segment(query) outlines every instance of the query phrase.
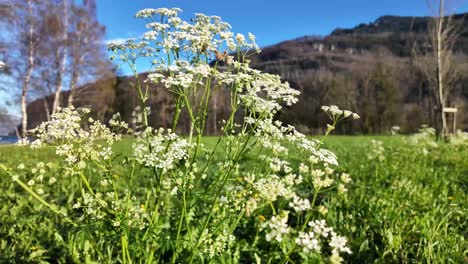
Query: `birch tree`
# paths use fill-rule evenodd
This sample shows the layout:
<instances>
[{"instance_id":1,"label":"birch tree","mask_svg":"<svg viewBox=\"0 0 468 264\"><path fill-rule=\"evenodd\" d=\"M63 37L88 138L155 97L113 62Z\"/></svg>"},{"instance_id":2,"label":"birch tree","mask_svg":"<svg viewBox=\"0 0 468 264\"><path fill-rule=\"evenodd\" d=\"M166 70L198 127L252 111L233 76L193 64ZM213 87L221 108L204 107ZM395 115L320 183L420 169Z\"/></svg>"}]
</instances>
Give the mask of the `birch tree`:
<instances>
[{"instance_id":1,"label":"birch tree","mask_svg":"<svg viewBox=\"0 0 468 264\"><path fill-rule=\"evenodd\" d=\"M28 95L31 85L31 78L35 69L35 63L37 55L37 47L41 40L41 36L37 31L37 27L41 22L42 15L44 10L43 2L38 0L18 0L12 1L4 0L0 0L0 5L3 9L7 9L10 15L9 19L1 20L2 26L9 30L2 32L1 38L2 46L4 46L6 51L4 58L10 72L11 83L7 83L8 87L18 87L20 91L21 125L21 134L24 138L27 135L28 123L27 109Z\"/></svg>"},{"instance_id":2,"label":"birch tree","mask_svg":"<svg viewBox=\"0 0 468 264\"><path fill-rule=\"evenodd\" d=\"M55 55L56 60L57 72L54 100L52 110L53 115L56 111L59 106L60 108L60 99L61 93L63 89L64 83L64 78L67 60L67 50L68 34L68 30L69 16L68 18L69 10L69 0L62 0L61 8L57 8L63 12L57 16L59 22L58 27L59 32L57 42L57 47Z\"/></svg>"},{"instance_id":3,"label":"birch tree","mask_svg":"<svg viewBox=\"0 0 468 264\"><path fill-rule=\"evenodd\" d=\"M429 18L428 27L428 45L424 46L416 51L417 54L415 62L418 67L424 74L428 81L434 104L434 109L433 122L439 138L445 138L447 131L447 122L444 111L444 107L447 107L449 96L454 84L460 76L457 65L454 58L454 47L461 32L461 26L463 25L454 19L454 12L453 3L448 0L436 0L428 3L433 13L432 17Z\"/></svg>"},{"instance_id":4,"label":"birch tree","mask_svg":"<svg viewBox=\"0 0 468 264\"><path fill-rule=\"evenodd\" d=\"M105 27L100 24L97 19L95 2L91 0L84 0L81 5L72 4L71 13L69 38L70 60L70 69L71 73L67 105L72 106L76 98L77 87L82 84L88 81L92 81L108 77L112 74L112 66L106 56L103 44L103 38L105 35Z\"/></svg>"}]
</instances>

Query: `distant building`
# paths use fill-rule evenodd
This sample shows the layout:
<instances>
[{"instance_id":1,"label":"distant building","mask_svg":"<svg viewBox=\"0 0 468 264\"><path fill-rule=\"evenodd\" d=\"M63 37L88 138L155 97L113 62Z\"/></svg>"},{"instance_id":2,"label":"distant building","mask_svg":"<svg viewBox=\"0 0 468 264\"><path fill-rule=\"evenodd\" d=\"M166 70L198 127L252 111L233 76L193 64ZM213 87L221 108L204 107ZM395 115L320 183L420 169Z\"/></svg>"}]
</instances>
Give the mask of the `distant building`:
<instances>
[{"instance_id":1,"label":"distant building","mask_svg":"<svg viewBox=\"0 0 468 264\"><path fill-rule=\"evenodd\" d=\"M315 51L322 52L324 48L324 47L323 43L314 43L313 46L312 46Z\"/></svg>"}]
</instances>

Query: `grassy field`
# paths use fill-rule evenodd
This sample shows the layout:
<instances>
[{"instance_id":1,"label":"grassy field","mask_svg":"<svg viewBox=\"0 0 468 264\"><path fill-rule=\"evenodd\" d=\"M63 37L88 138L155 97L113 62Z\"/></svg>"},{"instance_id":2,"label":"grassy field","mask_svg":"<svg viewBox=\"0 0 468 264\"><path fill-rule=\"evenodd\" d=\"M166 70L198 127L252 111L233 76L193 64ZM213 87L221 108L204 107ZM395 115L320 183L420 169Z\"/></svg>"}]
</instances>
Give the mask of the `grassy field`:
<instances>
[{"instance_id":1,"label":"grassy field","mask_svg":"<svg viewBox=\"0 0 468 264\"><path fill-rule=\"evenodd\" d=\"M468 263L468 147L457 147L441 144L427 153L418 146L413 146L408 143L408 138L401 136L333 136L328 138L325 146L336 153L340 163L339 170L350 174L353 180L344 196L319 197L322 203L328 205L327 222L348 238L352 252L345 261L349 263ZM68 250L74 242L60 217L46 211L43 206L30 196L7 176L0 173L0 263L26 263L55 262L59 259L67 261ZM51 148L38 151L12 146L0 146L0 162L15 168L21 163L30 165L40 160L46 162L57 158ZM126 139L114 147L116 151L126 152L130 151L131 139ZM63 191L57 204L70 203L72 194L66 192L68 187L62 186ZM208 137L203 139L206 145L214 144L217 139L213 137ZM304 158L300 153L291 153L297 162ZM256 165L247 157L243 162L249 166ZM371 140L381 141L381 146ZM129 189L133 189L130 182Z\"/></svg>"}]
</instances>

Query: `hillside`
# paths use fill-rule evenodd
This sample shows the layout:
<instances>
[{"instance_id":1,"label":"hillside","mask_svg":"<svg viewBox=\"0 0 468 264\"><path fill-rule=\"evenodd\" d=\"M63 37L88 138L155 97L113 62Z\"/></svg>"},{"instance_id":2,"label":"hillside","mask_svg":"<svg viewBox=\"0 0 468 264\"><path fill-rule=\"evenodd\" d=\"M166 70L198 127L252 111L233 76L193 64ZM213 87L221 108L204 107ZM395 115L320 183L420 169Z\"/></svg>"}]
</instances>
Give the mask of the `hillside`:
<instances>
[{"instance_id":1,"label":"hillside","mask_svg":"<svg viewBox=\"0 0 468 264\"><path fill-rule=\"evenodd\" d=\"M293 87L302 92L299 103L281 113L280 118L294 124L306 132L315 133L320 132L326 121L320 111L320 106L333 103L361 114L362 118L360 123L344 124L340 127L340 132L353 133L385 133L394 125L401 126L404 132L413 132L422 124L431 122L433 114L433 105L427 80L414 63L413 50L427 48L428 18L423 17L415 18L410 17L382 16L372 23L362 24L350 29L336 29L328 36L321 38L308 36L286 41L264 48L261 53L250 58L252 67L268 72L278 74ZM126 122L131 122L132 112L136 104L136 97L130 86L133 77L119 77L114 80L102 80L80 88L77 102L78 106L92 106L95 117L106 120L115 112L120 112ZM167 91L161 87L151 87L154 91L150 100L152 110L151 124L157 126L167 126L170 122L174 106ZM460 69L468 67L468 14L455 15L455 21L463 25L463 30L455 46L456 62ZM459 71L466 74L458 76L448 103L459 107L461 113L468 112L468 77L465 71ZM217 133L216 125L225 114L222 106L226 98L220 93L212 104L212 112L216 112L209 122L208 133ZM30 103L28 111L32 127L45 120L44 99ZM468 116L458 116L458 128L468 129ZM188 122L182 121L181 132L188 130ZM145 80L145 74L140 74L141 78Z\"/></svg>"}]
</instances>

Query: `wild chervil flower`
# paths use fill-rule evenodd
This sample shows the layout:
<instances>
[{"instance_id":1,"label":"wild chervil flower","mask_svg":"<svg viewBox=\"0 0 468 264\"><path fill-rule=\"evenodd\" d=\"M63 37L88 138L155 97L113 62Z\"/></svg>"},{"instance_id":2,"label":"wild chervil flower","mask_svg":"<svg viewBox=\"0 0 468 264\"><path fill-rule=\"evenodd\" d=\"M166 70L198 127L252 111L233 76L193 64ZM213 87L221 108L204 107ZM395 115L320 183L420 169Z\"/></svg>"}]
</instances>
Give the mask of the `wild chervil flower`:
<instances>
[{"instance_id":1,"label":"wild chervil flower","mask_svg":"<svg viewBox=\"0 0 468 264\"><path fill-rule=\"evenodd\" d=\"M270 228L270 232L266 234L266 240L268 241L275 240L280 243L283 239L284 235L289 233L290 232L290 228L289 228L287 223L288 219L288 212L284 211L279 215L275 216L272 216L271 220L267 222L267 226Z\"/></svg>"}]
</instances>

